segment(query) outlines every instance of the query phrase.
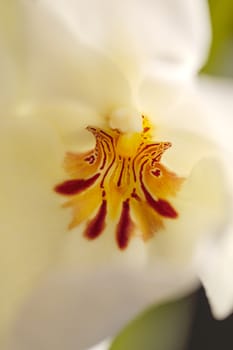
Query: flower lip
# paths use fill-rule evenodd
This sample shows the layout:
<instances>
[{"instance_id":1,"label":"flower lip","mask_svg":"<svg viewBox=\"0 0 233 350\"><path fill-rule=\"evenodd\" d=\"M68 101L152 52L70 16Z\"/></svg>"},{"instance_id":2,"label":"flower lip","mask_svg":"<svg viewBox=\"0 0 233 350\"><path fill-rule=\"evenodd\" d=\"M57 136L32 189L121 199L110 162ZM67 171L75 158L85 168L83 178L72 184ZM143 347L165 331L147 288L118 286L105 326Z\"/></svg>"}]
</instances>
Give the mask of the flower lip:
<instances>
[{"instance_id":1,"label":"flower lip","mask_svg":"<svg viewBox=\"0 0 233 350\"><path fill-rule=\"evenodd\" d=\"M160 163L163 153L173 145L169 142L152 142L152 126L147 118L142 116L142 132L125 133L117 129L102 129L90 126L86 129L93 134L96 140L96 144L94 149L84 153L67 153L64 164L65 169L71 178L55 186L55 192L70 198L63 206L73 208L73 219L68 228L73 229L83 222L86 223L84 237L93 241L103 233L109 221L113 222L116 227L115 232L115 238L118 246L122 251L127 247L132 236L136 234L141 236L144 241L150 238L159 230L164 228L164 219L178 219L178 213L170 202L170 197L176 195L184 179L179 177Z\"/></svg>"}]
</instances>

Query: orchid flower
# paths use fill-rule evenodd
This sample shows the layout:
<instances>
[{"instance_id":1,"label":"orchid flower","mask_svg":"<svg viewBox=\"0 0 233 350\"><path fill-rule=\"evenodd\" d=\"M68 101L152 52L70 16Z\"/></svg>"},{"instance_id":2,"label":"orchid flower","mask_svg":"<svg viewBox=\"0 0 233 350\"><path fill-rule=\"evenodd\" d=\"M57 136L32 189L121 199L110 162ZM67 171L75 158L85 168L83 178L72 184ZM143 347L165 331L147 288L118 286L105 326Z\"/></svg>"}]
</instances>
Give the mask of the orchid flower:
<instances>
[{"instance_id":1,"label":"orchid flower","mask_svg":"<svg viewBox=\"0 0 233 350\"><path fill-rule=\"evenodd\" d=\"M1 290L0 319L1 341L9 349L42 349L43 345L55 349L85 349L113 336L133 317L150 304L187 294L202 282L206 290L214 315L220 319L232 312L233 298L232 166L231 112L232 108L232 84L198 77L197 73L207 58L210 39L208 9L204 0L128 0L122 1L92 0L83 1L75 0L4 1L1 6L1 74L2 78L0 131L1 165Z\"/></svg>"}]
</instances>

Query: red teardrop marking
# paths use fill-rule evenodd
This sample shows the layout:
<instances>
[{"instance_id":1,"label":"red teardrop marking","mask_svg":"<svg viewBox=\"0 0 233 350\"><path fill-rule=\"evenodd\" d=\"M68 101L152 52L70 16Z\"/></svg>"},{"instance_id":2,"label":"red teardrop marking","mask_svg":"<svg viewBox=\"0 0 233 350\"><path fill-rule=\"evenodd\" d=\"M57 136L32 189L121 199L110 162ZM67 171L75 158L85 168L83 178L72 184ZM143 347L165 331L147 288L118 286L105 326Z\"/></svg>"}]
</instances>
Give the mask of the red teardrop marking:
<instances>
[{"instance_id":1,"label":"red teardrop marking","mask_svg":"<svg viewBox=\"0 0 233 350\"><path fill-rule=\"evenodd\" d=\"M122 203L122 209L120 219L117 226L116 234L116 238L118 246L121 250L123 250L127 248L129 241L134 225L132 221L130 216L130 212L129 199L128 199Z\"/></svg>"},{"instance_id":2,"label":"red teardrop marking","mask_svg":"<svg viewBox=\"0 0 233 350\"><path fill-rule=\"evenodd\" d=\"M170 204L168 201L162 199L158 199L160 200L156 201L156 206L155 210L161 215L168 218L174 219L178 217L178 213L175 210Z\"/></svg>"},{"instance_id":3,"label":"red teardrop marking","mask_svg":"<svg viewBox=\"0 0 233 350\"><path fill-rule=\"evenodd\" d=\"M79 179L69 180L57 185L55 188L55 191L60 194L65 195L74 195L79 193L85 190L92 185L93 185L100 175L100 173L97 173L92 177L88 179Z\"/></svg>"},{"instance_id":4,"label":"red teardrop marking","mask_svg":"<svg viewBox=\"0 0 233 350\"><path fill-rule=\"evenodd\" d=\"M141 183L143 192L148 203L157 213L164 217L165 217L173 219L178 217L178 214L168 201L161 199L155 200L147 190L144 185L142 181Z\"/></svg>"},{"instance_id":5,"label":"red teardrop marking","mask_svg":"<svg viewBox=\"0 0 233 350\"><path fill-rule=\"evenodd\" d=\"M92 240L96 238L102 233L105 228L105 220L107 212L107 201L104 199L95 217L88 223L86 228L84 232L84 236L90 240Z\"/></svg>"}]
</instances>

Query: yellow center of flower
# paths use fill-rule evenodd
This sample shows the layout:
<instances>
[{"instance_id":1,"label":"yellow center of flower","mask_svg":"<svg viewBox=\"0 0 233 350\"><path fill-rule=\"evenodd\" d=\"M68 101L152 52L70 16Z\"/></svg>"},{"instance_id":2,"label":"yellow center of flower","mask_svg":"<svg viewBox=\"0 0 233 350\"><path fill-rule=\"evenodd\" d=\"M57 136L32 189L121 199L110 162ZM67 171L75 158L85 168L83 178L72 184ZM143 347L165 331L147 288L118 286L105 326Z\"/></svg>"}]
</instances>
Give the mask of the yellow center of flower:
<instances>
[{"instance_id":1,"label":"yellow center of flower","mask_svg":"<svg viewBox=\"0 0 233 350\"><path fill-rule=\"evenodd\" d=\"M71 230L85 221L84 236L90 240L95 239L104 232L108 220L112 221L111 225L115 224L115 233L117 245L121 249L125 249L134 234L140 235L144 241L152 237L160 229L164 227L164 219L176 219L179 215L168 199L176 195L184 179L170 171L160 163L163 153L172 146L170 142L152 142L151 126L147 118L142 117L143 129L141 133L124 133L116 129L103 129L92 127L86 128L95 136L96 144L94 149L84 153L67 153L64 162L64 166L71 179L63 182L55 187L56 192L70 198L63 206L73 208L73 218L69 226Z\"/></svg>"}]
</instances>

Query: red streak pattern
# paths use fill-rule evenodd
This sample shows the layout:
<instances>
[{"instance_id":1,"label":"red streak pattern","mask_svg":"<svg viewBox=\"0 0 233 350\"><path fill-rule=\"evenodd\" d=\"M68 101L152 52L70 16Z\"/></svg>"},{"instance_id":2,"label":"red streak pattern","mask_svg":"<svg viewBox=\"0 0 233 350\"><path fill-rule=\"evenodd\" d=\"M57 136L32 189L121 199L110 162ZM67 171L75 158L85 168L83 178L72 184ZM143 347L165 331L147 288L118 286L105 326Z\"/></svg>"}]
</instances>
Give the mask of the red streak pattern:
<instances>
[{"instance_id":1,"label":"red streak pattern","mask_svg":"<svg viewBox=\"0 0 233 350\"><path fill-rule=\"evenodd\" d=\"M55 191L60 194L65 195L74 195L79 193L85 190L89 187L94 184L97 179L100 175L100 173L97 173L92 177L88 179L79 179L69 180L64 182L60 184L55 187Z\"/></svg>"},{"instance_id":2,"label":"red streak pattern","mask_svg":"<svg viewBox=\"0 0 233 350\"><path fill-rule=\"evenodd\" d=\"M125 200L122 205L122 210L121 214L120 219L117 226L116 237L117 243L120 249L123 250L127 248L132 231L133 227L133 223L130 217L130 212L129 199Z\"/></svg>"}]
</instances>

